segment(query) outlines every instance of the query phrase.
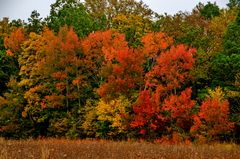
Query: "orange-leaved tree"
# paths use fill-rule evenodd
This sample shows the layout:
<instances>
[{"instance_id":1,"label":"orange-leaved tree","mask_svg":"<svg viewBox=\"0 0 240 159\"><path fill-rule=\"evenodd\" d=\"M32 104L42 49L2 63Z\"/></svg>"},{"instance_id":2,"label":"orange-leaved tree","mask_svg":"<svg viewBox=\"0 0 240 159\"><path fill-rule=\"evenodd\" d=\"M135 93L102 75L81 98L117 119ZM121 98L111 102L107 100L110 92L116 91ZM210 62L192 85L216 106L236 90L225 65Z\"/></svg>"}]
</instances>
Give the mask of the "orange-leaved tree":
<instances>
[{"instance_id":1,"label":"orange-leaved tree","mask_svg":"<svg viewBox=\"0 0 240 159\"><path fill-rule=\"evenodd\" d=\"M170 48L169 47L173 45L173 38L166 35L165 33L161 32L155 32L153 33L149 33L142 37L143 48L143 52L147 57L156 58L160 55L160 53L165 51Z\"/></svg>"},{"instance_id":2,"label":"orange-leaved tree","mask_svg":"<svg viewBox=\"0 0 240 159\"><path fill-rule=\"evenodd\" d=\"M10 56L12 56L15 54L18 54L21 48L21 45L25 38L24 31L24 29L22 28L17 28L15 29L11 32L9 36L4 38L4 45L7 50L7 54ZM15 55L16 56L18 55Z\"/></svg>"},{"instance_id":3,"label":"orange-leaved tree","mask_svg":"<svg viewBox=\"0 0 240 159\"><path fill-rule=\"evenodd\" d=\"M83 108L85 104L88 94L84 92L88 89L89 85L88 81L84 73L85 69L85 65L83 60L83 56L81 42L74 30L70 27L64 27L60 28L60 31L56 34L50 30L44 32L43 36L46 42L43 48L44 50L44 59L42 65L42 75L44 78L42 83L45 87L45 92L43 100L41 103L41 106L47 108L48 112L45 116L49 123L48 131L51 134L63 136L75 137L80 134L79 129L81 122L82 116L78 114ZM55 113L48 113L53 112Z\"/></svg>"},{"instance_id":4,"label":"orange-leaved tree","mask_svg":"<svg viewBox=\"0 0 240 159\"><path fill-rule=\"evenodd\" d=\"M51 39L47 39L47 43L45 47L46 55L44 66L45 66L44 71L46 76L50 79L49 82L54 86L48 96L46 96L46 103L51 107L62 107L62 106L66 108L66 110L71 110L70 105L75 105L81 106L81 87L86 83L82 80L86 77L82 74L83 68L83 62L81 58L81 48L80 41L77 35L72 28L62 27L59 32L57 36L53 36Z\"/></svg>"},{"instance_id":5,"label":"orange-leaved tree","mask_svg":"<svg viewBox=\"0 0 240 159\"><path fill-rule=\"evenodd\" d=\"M115 63L114 61L105 67L103 71L111 69L110 74L106 74L106 82L102 84L98 90L99 95L104 98L108 98L117 97L121 95L131 98L132 93L133 93L139 90L139 89L143 84L143 70L142 66L143 62L143 57L141 53L136 50L127 48L124 50L116 52L115 59Z\"/></svg>"},{"instance_id":6,"label":"orange-leaved tree","mask_svg":"<svg viewBox=\"0 0 240 159\"><path fill-rule=\"evenodd\" d=\"M81 43L84 55L84 61L86 69L85 73L88 78L89 82L90 80L91 82L94 87L98 87L104 79L103 78L99 73L102 68L108 64L111 64L114 59L115 58L118 51L122 51L129 47L125 39L125 38L124 34L122 34L109 30L107 31L101 32L103 31L98 31L90 34L90 35L83 39L82 43Z\"/></svg>"},{"instance_id":7,"label":"orange-leaved tree","mask_svg":"<svg viewBox=\"0 0 240 159\"><path fill-rule=\"evenodd\" d=\"M161 32L157 32L153 33L149 33L143 36L142 39L143 48L142 49L143 53L145 56L145 61L146 59L144 66L144 70L147 72L151 70L154 65L156 65L156 61L160 54L163 52L167 51L173 44L173 38L172 38Z\"/></svg>"}]
</instances>

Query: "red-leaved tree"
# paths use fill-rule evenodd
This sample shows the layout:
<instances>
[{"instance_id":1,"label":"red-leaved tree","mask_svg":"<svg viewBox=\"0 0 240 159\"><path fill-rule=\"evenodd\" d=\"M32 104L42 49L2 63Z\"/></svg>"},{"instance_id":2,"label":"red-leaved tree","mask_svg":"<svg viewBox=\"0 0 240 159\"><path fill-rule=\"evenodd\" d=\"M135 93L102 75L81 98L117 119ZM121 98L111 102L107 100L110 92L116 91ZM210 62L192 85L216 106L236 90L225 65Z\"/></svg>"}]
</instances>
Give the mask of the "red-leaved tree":
<instances>
[{"instance_id":1,"label":"red-leaved tree","mask_svg":"<svg viewBox=\"0 0 240 159\"><path fill-rule=\"evenodd\" d=\"M134 114L135 112L133 120L131 123L131 127L135 129L136 128L138 128L141 135L145 135L147 132L150 138L151 135L153 134L149 134L149 131L153 130L154 131L159 131L159 132L163 131L166 127L165 128L166 120L167 118L162 114L159 105L157 105L153 93L152 95L150 90L144 90L142 91L141 91L139 96L138 103L133 106Z\"/></svg>"},{"instance_id":2,"label":"red-leaved tree","mask_svg":"<svg viewBox=\"0 0 240 159\"><path fill-rule=\"evenodd\" d=\"M146 80L146 85L150 87L154 87L159 91L162 93L166 93L170 91L175 91L174 93L176 94L176 89L177 89L181 88L183 84L185 84L191 80L192 78L190 71L193 67L194 61L194 56L196 52L196 50L191 48L189 50L188 47L184 45L179 45L175 47L173 45L170 50L166 52L160 54L160 55L157 60L157 63L150 72L146 74L147 82Z\"/></svg>"},{"instance_id":3,"label":"red-leaved tree","mask_svg":"<svg viewBox=\"0 0 240 159\"><path fill-rule=\"evenodd\" d=\"M194 102L191 98L192 89L190 88L185 89L187 90L182 91L180 95L179 96L175 95L172 95L164 100L164 102L162 106L162 110L168 112L169 112L168 118L170 119L172 124L171 126L176 128L177 129L181 128L183 130L186 132L188 132L189 131L191 127L193 122L192 117L193 114L192 109L195 103Z\"/></svg>"},{"instance_id":4,"label":"red-leaved tree","mask_svg":"<svg viewBox=\"0 0 240 159\"><path fill-rule=\"evenodd\" d=\"M207 137L209 140L213 140L217 138L219 136L218 135L226 133L232 130L234 126L232 122L229 121L229 102L226 100L221 101L219 98L215 97L213 98L208 98L204 101L200 107L200 111L197 115L193 116L194 121L194 125L192 126L191 131L193 134L202 135L203 137Z\"/></svg>"},{"instance_id":5,"label":"red-leaved tree","mask_svg":"<svg viewBox=\"0 0 240 159\"><path fill-rule=\"evenodd\" d=\"M177 129L173 131L185 132L189 130L192 125L192 109L194 105L194 101L191 98L191 88L185 89L183 92L184 86L193 78L190 74L190 70L192 69L194 62L194 56L197 50L181 45L175 46L177 47L172 46L169 51L162 52L157 59L157 63L146 75L146 85L144 91L140 92L139 99L138 103L134 107L134 111L135 115L131 124L131 128L140 128L140 133L142 134L155 132L155 136L160 134L164 131L169 133L173 133L172 128Z\"/></svg>"}]
</instances>

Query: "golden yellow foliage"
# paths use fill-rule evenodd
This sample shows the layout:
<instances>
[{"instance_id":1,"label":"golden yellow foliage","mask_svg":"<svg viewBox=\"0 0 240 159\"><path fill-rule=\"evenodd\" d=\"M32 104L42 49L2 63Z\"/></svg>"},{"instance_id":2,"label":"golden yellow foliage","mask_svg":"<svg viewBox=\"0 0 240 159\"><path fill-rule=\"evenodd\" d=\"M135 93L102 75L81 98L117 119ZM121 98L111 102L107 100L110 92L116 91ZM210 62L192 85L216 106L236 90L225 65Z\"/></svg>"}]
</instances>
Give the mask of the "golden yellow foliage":
<instances>
[{"instance_id":1,"label":"golden yellow foliage","mask_svg":"<svg viewBox=\"0 0 240 159\"><path fill-rule=\"evenodd\" d=\"M233 9L231 10L223 10L221 11L219 16L214 17L210 22L207 28L206 27L208 33L211 36L212 40L210 41L211 45L210 45L212 48L208 50L211 50L210 54L214 53L218 53L217 52L221 51L222 47L223 40L224 34L228 25L235 20L237 14L237 10Z\"/></svg>"},{"instance_id":2,"label":"golden yellow foliage","mask_svg":"<svg viewBox=\"0 0 240 159\"><path fill-rule=\"evenodd\" d=\"M127 126L124 121L128 115L128 109L130 108L131 104L127 99L123 97L118 97L120 98L112 100L108 102L107 102L101 99L96 107L96 113L98 117L98 120L102 121L106 121L111 123L110 127L115 128L116 128L118 133L120 133L126 130Z\"/></svg>"},{"instance_id":3,"label":"golden yellow foliage","mask_svg":"<svg viewBox=\"0 0 240 159\"><path fill-rule=\"evenodd\" d=\"M142 36L146 34L147 33L151 32L151 24L150 20L137 15L130 14L128 15L120 14L113 18L113 30L114 30L121 33L129 34L130 35L126 35L129 39L127 40L131 42L136 41L141 41Z\"/></svg>"},{"instance_id":4,"label":"golden yellow foliage","mask_svg":"<svg viewBox=\"0 0 240 159\"><path fill-rule=\"evenodd\" d=\"M215 90L209 89L208 90L208 96L206 97L213 99L217 98L218 99L221 101L223 101L225 98L225 94L222 89L221 87L216 87Z\"/></svg>"},{"instance_id":5,"label":"golden yellow foliage","mask_svg":"<svg viewBox=\"0 0 240 159\"><path fill-rule=\"evenodd\" d=\"M85 133L89 136L94 136L95 133L97 128L96 127L96 123L95 121L97 117L96 113L96 109L95 105L96 102L92 100L87 100L85 107L85 115L84 124L83 122L82 127Z\"/></svg>"}]
</instances>

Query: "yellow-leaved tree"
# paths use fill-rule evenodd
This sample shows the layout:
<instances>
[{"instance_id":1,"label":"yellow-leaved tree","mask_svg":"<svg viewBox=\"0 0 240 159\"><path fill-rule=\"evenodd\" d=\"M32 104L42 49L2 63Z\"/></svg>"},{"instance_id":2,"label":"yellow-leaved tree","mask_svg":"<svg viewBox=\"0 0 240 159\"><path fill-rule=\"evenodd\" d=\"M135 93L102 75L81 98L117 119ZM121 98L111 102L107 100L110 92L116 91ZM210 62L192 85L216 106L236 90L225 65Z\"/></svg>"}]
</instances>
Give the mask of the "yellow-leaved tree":
<instances>
[{"instance_id":1,"label":"yellow-leaved tree","mask_svg":"<svg viewBox=\"0 0 240 159\"><path fill-rule=\"evenodd\" d=\"M117 137L120 138L126 136L130 123L129 125L130 118L129 113L131 110L131 103L128 99L123 96L120 96L119 98L113 99L109 101L105 101L104 99L100 99L99 102L94 104L94 101L88 101L86 105L86 110L85 121L82 126L82 127L87 134L87 135L91 136L108 138L116 137L116 135L120 135Z\"/></svg>"},{"instance_id":2,"label":"yellow-leaved tree","mask_svg":"<svg viewBox=\"0 0 240 159\"><path fill-rule=\"evenodd\" d=\"M113 30L115 30L121 33L125 33L126 38L130 45L136 47L141 44L141 38L147 33L151 32L152 28L150 19L146 18L143 17L138 15L132 14L124 15L126 14L119 14L113 18L113 25L112 23Z\"/></svg>"}]
</instances>

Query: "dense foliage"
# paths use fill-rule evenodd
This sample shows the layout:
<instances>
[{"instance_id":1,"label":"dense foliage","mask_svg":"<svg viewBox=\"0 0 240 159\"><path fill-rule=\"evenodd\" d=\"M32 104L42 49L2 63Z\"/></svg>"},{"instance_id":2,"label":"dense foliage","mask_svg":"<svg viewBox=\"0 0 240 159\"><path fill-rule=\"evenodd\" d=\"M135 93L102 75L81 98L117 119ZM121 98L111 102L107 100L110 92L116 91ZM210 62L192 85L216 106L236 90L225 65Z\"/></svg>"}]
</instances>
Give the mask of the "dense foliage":
<instances>
[{"instance_id":1,"label":"dense foliage","mask_svg":"<svg viewBox=\"0 0 240 159\"><path fill-rule=\"evenodd\" d=\"M232 141L239 141L240 117L240 39L240 14L238 1L230 1L227 9L221 9L214 3L198 4L191 13L180 12L173 16L167 15L157 15L142 2L132 1L88 1L82 3L77 0L57 0L51 7L50 16L42 19L37 11L33 11L27 24L20 20L11 22L6 18L0 21L0 136L8 138L51 137L82 138L129 139L145 139L151 141L176 143L181 142L207 142L219 140Z\"/></svg>"}]
</instances>

